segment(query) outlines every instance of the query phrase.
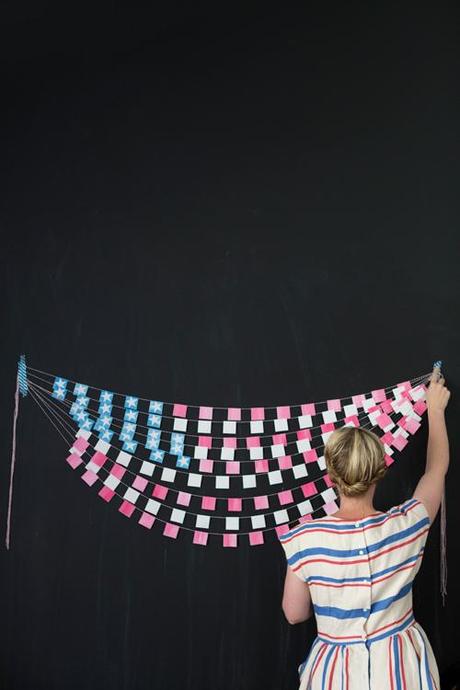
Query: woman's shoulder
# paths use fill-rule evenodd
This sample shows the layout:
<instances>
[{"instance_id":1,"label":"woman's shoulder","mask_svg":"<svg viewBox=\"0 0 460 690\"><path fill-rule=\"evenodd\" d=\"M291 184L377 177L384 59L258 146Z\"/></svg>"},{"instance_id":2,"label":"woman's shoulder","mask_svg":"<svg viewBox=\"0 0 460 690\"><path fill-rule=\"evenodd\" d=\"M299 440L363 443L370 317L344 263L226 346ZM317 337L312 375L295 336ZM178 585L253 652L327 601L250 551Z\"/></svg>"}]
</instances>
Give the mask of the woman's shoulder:
<instances>
[{"instance_id":1,"label":"woman's shoulder","mask_svg":"<svg viewBox=\"0 0 460 690\"><path fill-rule=\"evenodd\" d=\"M291 528L280 537L281 540L299 544L306 539L325 540L330 535L352 535L363 530L377 530L381 528L385 530L400 530L413 525L417 527L429 526L429 518L425 507L419 499L410 498L384 511L377 511L361 519L345 519L332 514L313 519L308 519Z\"/></svg>"}]
</instances>

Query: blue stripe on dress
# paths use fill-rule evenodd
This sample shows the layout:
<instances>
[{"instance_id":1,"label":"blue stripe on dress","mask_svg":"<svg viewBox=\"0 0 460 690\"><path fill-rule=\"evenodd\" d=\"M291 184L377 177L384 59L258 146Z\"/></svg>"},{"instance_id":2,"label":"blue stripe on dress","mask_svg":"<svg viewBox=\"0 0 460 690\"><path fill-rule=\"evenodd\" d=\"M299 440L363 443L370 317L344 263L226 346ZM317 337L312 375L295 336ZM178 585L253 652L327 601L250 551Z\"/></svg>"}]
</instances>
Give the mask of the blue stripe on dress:
<instances>
[{"instance_id":1,"label":"blue stripe on dress","mask_svg":"<svg viewBox=\"0 0 460 690\"><path fill-rule=\"evenodd\" d=\"M294 536L300 533L307 532L309 528L315 529L320 526L339 531L352 531L357 529L353 520L349 522L353 524L340 524L336 522L326 522L322 519L318 520L313 520L293 528L279 537L280 541L284 541L289 537ZM360 527L366 527L370 525L378 524L390 516L398 514L403 515L413 505L420 502L416 499L410 499L398 507L393 508L379 516L362 520L355 520L360 523Z\"/></svg>"},{"instance_id":2,"label":"blue stripe on dress","mask_svg":"<svg viewBox=\"0 0 460 690\"><path fill-rule=\"evenodd\" d=\"M361 555L364 555L364 549L368 554L377 551L386 546L403 540L407 537L412 535L418 531L429 522L429 518L424 518L410 527L393 534L380 541L363 548L347 549L332 549L325 547L315 547L303 549L298 551L288 558L289 564L294 565L297 561L309 556L320 555L344 558L349 558Z\"/></svg>"},{"instance_id":3,"label":"blue stripe on dress","mask_svg":"<svg viewBox=\"0 0 460 690\"><path fill-rule=\"evenodd\" d=\"M393 646L395 667L394 671L395 671L396 686L397 690L402 690L401 677L401 671L399 653L398 637L396 635L393 639Z\"/></svg>"},{"instance_id":4,"label":"blue stripe on dress","mask_svg":"<svg viewBox=\"0 0 460 690\"><path fill-rule=\"evenodd\" d=\"M367 618L369 614L369 610L364 608L346 609L330 606L321 606L313 603L313 607L316 615L318 615L340 619L345 619L363 617ZM396 601L407 595L412 590L412 581L402 587L399 592L392 596L372 603L370 610L370 614L386 609Z\"/></svg>"},{"instance_id":5,"label":"blue stripe on dress","mask_svg":"<svg viewBox=\"0 0 460 690\"><path fill-rule=\"evenodd\" d=\"M325 690L326 686L326 681L328 680L326 676L331 657L335 651L336 647L332 644L330 649L326 655L325 661L323 669L322 680L322 687L321 685L322 690Z\"/></svg>"},{"instance_id":6,"label":"blue stripe on dress","mask_svg":"<svg viewBox=\"0 0 460 690\"><path fill-rule=\"evenodd\" d=\"M409 563L417 561L420 556L420 553L392 566L391 566L373 574L370 578L365 576L350 578L336 578L325 576L311 576L308 580L308 582L315 581L336 583L343 584L341 583L364 582L372 582L382 576L403 567Z\"/></svg>"}]
</instances>

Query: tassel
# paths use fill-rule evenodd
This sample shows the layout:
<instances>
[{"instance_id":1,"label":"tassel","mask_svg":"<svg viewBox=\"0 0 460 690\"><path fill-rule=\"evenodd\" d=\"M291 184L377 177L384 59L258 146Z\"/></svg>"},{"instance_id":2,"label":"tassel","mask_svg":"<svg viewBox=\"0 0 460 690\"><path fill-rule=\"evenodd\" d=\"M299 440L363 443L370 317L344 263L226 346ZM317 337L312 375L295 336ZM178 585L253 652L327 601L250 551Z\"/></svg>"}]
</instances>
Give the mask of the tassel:
<instances>
[{"instance_id":1,"label":"tassel","mask_svg":"<svg viewBox=\"0 0 460 690\"><path fill-rule=\"evenodd\" d=\"M441 501L440 522L440 588L443 606L445 606L445 599L447 596L447 545L446 522L446 497L445 486L444 488Z\"/></svg>"},{"instance_id":2,"label":"tassel","mask_svg":"<svg viewBox=\"0 0 460 690\"><path fill-rule=\"evenodd\" d=\"M7 515L6 537L5 542L7 551L9 549L10 542L11 522L12 498L13 494L13 481L16 458L16 432L19 409L19 391L25 397L28 391L26 368L25 356L21 355L18 365L18 369L16 382L15 399L15 404L13 424L13 432L12 451L10 471L9 493Z\"/></svg>"}]
</instances>

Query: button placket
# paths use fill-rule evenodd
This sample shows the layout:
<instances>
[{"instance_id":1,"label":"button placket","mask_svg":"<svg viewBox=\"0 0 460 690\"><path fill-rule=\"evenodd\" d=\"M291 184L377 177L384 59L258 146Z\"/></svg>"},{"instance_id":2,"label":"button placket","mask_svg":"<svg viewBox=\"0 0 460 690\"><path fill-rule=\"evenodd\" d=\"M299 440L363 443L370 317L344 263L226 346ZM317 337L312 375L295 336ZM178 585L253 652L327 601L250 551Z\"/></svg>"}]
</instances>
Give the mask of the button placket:
<instances>
[{"instance_id":1,"label":"button placket","mask_svg":"<svg viewBox=\"0 0 460 690\"><path fill-rule=\"evenodd\" d=\"M366 541L365 532L363 528L362 523L358 522L354 525L361 528L362 540L364 544L364 548L360 549L359 553L362 555L366 554L367 560L367 569L368 573L366 577L365 582L370 584L370 586L365 588L368 600L367 605L363 607L363 609L365 616L363 623L363 630L362 639L367 641L367 622L369 618L371 607L371 574L368 550L368 546Z\"/></svg>"}]
</instances>

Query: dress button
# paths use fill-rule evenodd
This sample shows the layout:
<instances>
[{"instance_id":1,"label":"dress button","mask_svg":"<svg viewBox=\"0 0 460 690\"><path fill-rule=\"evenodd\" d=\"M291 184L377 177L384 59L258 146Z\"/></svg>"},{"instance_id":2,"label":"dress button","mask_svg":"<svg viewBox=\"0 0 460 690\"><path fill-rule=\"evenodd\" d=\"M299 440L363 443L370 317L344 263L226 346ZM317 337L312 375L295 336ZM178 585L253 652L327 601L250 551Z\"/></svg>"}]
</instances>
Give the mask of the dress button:
<instances>
[{"instance_id":1,"label":"dress button","mask_svg":"<svg viewBox=\"0 0 460 690\"><path fill-rule=\"evenodd\" d=\"M358 523L357 521L355 524L355 527L359 527L360 525L359 521Z\"/></svg>"},{"instance_id":2,"label":"dress button","mask_svg":"<svg viewBox=\"0 0 460 690\"><path fill-rule=\"evenodd\" d=\"M361 555L365 554L364 553L364 552L361 548L359 551L360 556Z\"/></svg>"}]
</instances>

